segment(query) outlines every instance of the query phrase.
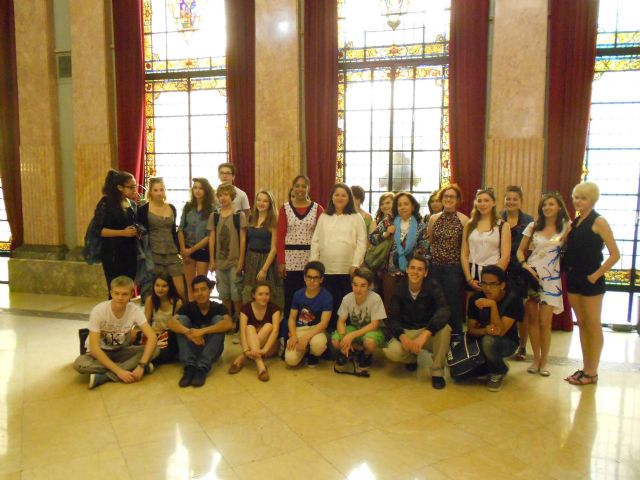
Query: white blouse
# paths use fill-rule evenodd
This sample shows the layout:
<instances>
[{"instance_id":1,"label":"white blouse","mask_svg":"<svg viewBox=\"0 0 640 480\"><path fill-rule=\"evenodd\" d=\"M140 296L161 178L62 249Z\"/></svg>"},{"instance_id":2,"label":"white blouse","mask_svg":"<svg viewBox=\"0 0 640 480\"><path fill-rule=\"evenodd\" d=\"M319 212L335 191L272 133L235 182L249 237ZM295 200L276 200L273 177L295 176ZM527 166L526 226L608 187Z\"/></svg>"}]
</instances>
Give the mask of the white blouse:
<instances>
[{"instance_id":1,"label":"white blouse","mask_svg":"<svg viewBox=\"0 0 640 480\"><path fill-rule=\"evenodd\" d=\"M359 213L351 214L330 215L323 213L319 218L311 242L311 252L309 260L322 262L325 267L325 274L348 274L351 267L357 267L361 265L364 259L367 243L366 227L363 219Z\"/></svg>"}]
</instances>

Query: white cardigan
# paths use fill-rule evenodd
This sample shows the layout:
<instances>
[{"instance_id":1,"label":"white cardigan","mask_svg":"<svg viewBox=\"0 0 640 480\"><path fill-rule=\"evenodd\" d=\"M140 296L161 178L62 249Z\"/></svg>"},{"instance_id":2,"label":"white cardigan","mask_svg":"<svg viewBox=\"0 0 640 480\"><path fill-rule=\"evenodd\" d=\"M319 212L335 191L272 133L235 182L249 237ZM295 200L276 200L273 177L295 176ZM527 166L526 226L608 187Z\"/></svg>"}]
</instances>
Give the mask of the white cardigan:
<instances>
[{"instance_id":1,"label":"white cardigan","mask_svg":"<svg viewBox=\"0 0 640 480\"><path fill-rule=\"evenodd\" d=\"M348 274L351 267L359 267L363 262L367 244L366 226L360 213L328 215L325 211L319 218L311 242L310 261L319 261L323 263L326 274Z\"/></svg>"}]
</instances>

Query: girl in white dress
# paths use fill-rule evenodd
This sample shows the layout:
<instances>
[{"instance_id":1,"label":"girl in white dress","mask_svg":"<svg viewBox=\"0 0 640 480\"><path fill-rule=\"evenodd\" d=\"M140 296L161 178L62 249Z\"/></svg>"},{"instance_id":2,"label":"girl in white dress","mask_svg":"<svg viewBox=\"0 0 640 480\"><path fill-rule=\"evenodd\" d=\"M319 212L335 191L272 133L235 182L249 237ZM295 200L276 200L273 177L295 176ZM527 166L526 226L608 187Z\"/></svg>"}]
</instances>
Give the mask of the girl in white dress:
<instances>
[{"instance_id":1,"label":"girl in white dress","mask_svg":"<svg viewBox=\"0 0 640 480\"><path fill-rule=\"evenodd\" d=\"M539 283L539 288L535 291L531 291L525 307L529 324L529 335L534 355L533 364L526 370L530 373L550 376L547 364L550 345L552 316L563 312L562 286L560 274L560 252L566 236L569 216L562 198L558 193L548 193L542 196L538 206L538 217L535 223L531 222L523 232L523 238L517 253L517 257L523 268L531 274ZM527 251L531 251L529 257L525 261Z\"/></svg>"}]
</instances>

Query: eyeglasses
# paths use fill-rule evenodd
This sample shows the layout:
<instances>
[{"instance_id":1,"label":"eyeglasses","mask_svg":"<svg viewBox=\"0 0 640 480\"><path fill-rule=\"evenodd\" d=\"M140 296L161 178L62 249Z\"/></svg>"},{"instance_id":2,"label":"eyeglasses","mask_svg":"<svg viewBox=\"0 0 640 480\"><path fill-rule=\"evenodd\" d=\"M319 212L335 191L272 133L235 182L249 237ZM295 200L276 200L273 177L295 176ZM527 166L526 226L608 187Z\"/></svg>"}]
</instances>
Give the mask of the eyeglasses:
<instances>
[{"instance_id":1,"label":"eyeglasses","mask_svg":"<svg viewBox=\"0 0 640 480\"><path fill-rule=\"evenodd\" d=\"M218 171L219 175L233 175L233 172L226 170L224 171Z\"/></svg>"},{"instance_id":2,"label":"eyeglasses","mask_svg":"<svg viewBox=\"0 0 640 480\"><path fill-rule=\"evenodd\" d=\"M318 281L323 277L319 276L315 276L305 275L305 279L312 281Z\"/></svg>"},{"instance_id":3,"label":"eyeglasses","mask_svg":"<svg viewBox=\"0 0 640 480\"><path fill-rule=\"evenodd\" d=\"M496 288L500 286L501 284L501 282L487 282L481 281L479 284L481 288Z\"/></svg>"},{"instance_id":4,"label":"eyeglasses","mask_svg":"<svg viewBox=\"0 0 640 480\"><path fill-rule=\"evenodd\" d=\"M458 198L457 194L447 194L442 196L443 199L456 199Z\"/></svg>"}]
</instances>

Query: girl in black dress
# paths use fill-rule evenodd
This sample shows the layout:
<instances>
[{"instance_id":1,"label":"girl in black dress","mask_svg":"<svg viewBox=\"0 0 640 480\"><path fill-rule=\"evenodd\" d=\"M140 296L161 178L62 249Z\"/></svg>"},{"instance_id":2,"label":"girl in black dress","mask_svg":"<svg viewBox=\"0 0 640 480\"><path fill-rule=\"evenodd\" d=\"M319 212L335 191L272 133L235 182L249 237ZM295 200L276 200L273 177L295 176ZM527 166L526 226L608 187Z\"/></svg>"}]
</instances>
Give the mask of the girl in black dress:
<instances>
[{"instance_id":1,"label":"girl in black dress","mask_svg":"<svg viewBox=\"0 0 640 480\"><path fill-rule=\"evenodd\" d=\"M135 199L137 195L137 182L130 172L110 170L106 177L102 191L103 196L96 206L94 215L96 227L103 240L101 247L100 255L108 290L112 279L122 275L127 276L133 280L136 276L137 244L138 231L135 225Z\"/></svg>"}]
</instances>

